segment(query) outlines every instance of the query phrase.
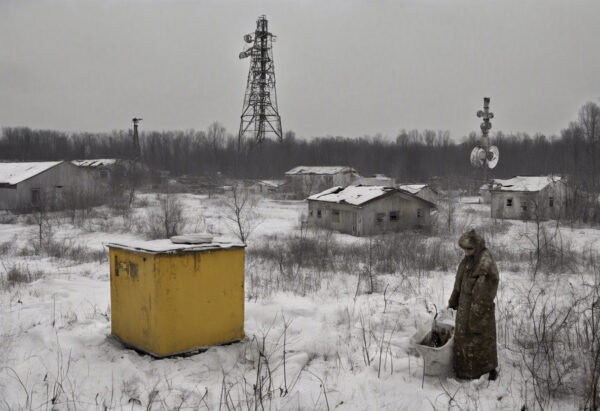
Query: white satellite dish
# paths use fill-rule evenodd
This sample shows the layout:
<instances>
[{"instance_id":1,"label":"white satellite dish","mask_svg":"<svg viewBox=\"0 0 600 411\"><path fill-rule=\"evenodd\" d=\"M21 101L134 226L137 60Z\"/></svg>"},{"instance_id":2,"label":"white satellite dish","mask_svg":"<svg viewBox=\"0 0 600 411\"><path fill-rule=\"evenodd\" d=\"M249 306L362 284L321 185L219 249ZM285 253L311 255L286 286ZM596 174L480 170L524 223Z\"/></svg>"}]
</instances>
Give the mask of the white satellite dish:
<instances>
[{"instance_id":1,"label":"white satellite dish","mask_svg":"<svg viewBox=\"0 0 600 411\"><path fill-rule=\"evenodd\" d=\"M487 164L488 168L492 169L495 168L498 163L499 159L499 149L495 146L491 146L488 151L487 160Z\"/></svg>"},{"instance_id":2,"label":"white satellite dish","mask_svg":"<svg viewBox=\"0 0 600 411\"><path fill-rule=\"evenodd\" d=\"M479 147L475 147L472 151L470 157L471 164L475 167L480 167L484 165L485 160L486 156L485 151L483 148Z\"/></svg>"}]
</instances>

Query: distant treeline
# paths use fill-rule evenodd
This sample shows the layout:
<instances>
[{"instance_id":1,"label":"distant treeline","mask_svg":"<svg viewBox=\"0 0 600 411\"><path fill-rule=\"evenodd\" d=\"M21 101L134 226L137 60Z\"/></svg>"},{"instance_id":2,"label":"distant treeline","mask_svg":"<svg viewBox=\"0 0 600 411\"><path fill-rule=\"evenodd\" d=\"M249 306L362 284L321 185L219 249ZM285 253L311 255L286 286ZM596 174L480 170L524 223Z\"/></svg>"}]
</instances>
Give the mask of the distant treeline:
<instances>
[{"instance_id":1,"label":"distant treeline","mask_svg":"<svg viewBox=\"0 0 600 411\"><path fill-rule=\"evenodd\" d=\"M154 169L168 170L174 177L185 174L198 175L213 175L218 172L228 176L242 178L282 178L284 172L298 165L350 165L366 176L377 173L385 174L404 182L427 181L436 175L447 181L478 182L483 179L483 171L470 166L469 155L477 140L477 134L473 133L458 144L449 139L449 131L417 130L402 130L392 142L378 135L353 138L331 136L314 138L309 141L296 138L293 131L286 132L282 143L267 140L255 148L245 141L239 150L237 137L230 134L218 123L213 123L204 131L185 131L141 132L142 161ZM584 189L598 191L600 180L600 107L591 101L580 108L578 121L571 123L556 136L495 133L491 141L500 148L500 161L496 169L488 173L487 177L506 178L518 175L535 175L550 174L567 175ZM133 157L131 132L115 131L108 133L70 133L48 130L36 130L20 128L4 128L0 144L0 159L24 161L63 160L94 158L129 158Z\"/></svg>"}]
</instances>

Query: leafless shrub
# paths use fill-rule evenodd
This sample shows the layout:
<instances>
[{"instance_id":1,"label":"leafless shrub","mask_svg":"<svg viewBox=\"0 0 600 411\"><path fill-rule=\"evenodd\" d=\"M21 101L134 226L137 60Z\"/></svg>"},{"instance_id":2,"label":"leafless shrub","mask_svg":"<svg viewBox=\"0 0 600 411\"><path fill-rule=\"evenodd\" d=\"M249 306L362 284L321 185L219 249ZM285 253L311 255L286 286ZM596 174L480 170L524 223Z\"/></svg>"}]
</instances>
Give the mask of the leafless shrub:
<instances>
[{"instance_id":1,"label":"leafless shrub","mask_svg":"<svg viewBox=\"0 0 600 411\"><path fill-rule=\"evenodd\" d=\"M29 265L21 263L7 263L3 262L0 262L5 273L5 282L8 287L11 287L17 284L24 283L30 283L37 280L41 278L45 274L40 270L31 270Z\"/></svg>"},{"instance_id":2,"label":"leafless shrub","mask_svg":"<svg viewBox=\"0 0 600 411\"><path fill-rule=\"evenodd\" d=\"M72 260L78 263L93 262L91 261L104 262L107 258L107 254L105 250L94 250L82 245L71 239L64 239L61 241L52 241L48 242L44 251L50 257Z\"/></svg>"},{"instance_id":3,"label":"leafless shrub","mask_svg":"<svg viewBox=\"0 0 600 411\"><path fill-rule=\"evenodd\" d=\"M584 346L590 347L577 340L577 330L581 323L579 310L588 304L573 290L563 293L564 287L558 284L548 284L544 287L540 287L534 283L512 303L521 314L503 319L512 322L511 327L512 340L508 351L517 354L513 361L522 365L520 369L526 384L531 386L535 403L542 409L547 408L551 400L577 391L580 385L583 364L576 352Z\"/></svg>"},{"instance_id":4,"label":"leafless shrub","mask_svg":"<svg viewBox=\"0 0 600 411\"><path fill-rule=\"evenodd\" d=\"M525 231L521 233L521 237L527 240L530 245L528 249L530 266L534 278L540 270L544 270L548 272L561 273L569 271L574 272L579 255L571 248L571 243L563 238L559 221L550 222L544 221L542 217L544 212L534 201L533 206L532 219L526 223Z\"/></svg>"},{"instance_id":5,"label":"leafless shrub","mask_svg":"<svg viewBox=\"0 0 600 411\"><path fill-rule=\"evenodd\" d=\"M170 193L166 193L159 196L159 205L158 209L154 210L149 214L147 224L144 229L146 236L152 239L163 238L169 238L178 234L185 224L185 220L183 214L183 207L177 198Z\"/></svg>"},{"instance_id":6,"label":"leafless shrub","mask_svg":"<svg viewBox=\"0 0 600 411\"><path fill-rule=\"evenodd\" d=\"M259 203L259 198L255 195L237 185L233 185L232 188L221 202L223 208L222 215L228 223L228 227L233 234L237 236L242 243L246 243L248 239L256 227L262 222L257 211L257 207Z\"/></svg>"},{"instance_id":7,"label":"leafless shrub","mask_svg":"<svg viewBox=\"0 0 600 411\"><path fill-rule=\"evenodd\" d=\"M0 243L0 257L3 256L7 255L12 251L14 247L12 242L8 241L6 242L4 242Z\"/></svg>"},{"instance_id":8,"label":"leafless shrub","mask_svg":"<svg viewBox=\"0 0 600 411\"><path fill-rule=\"evenodd\" d=\"M448 270L451 262L455 260L454 252L440 239L429 238L418 232L411 232L396 233L361 239L363 241L350 243L339 241L331 231L309 228L302 224L293 235L270 237L260 244L253 245L248 251L248 261L251 284L250 290L259 285L260 278L255 277L252 267L257 263L271 268L268 275L270 288L275 287L274 291L292 291L302 294L320 289L322 281L327 273L335 272L350 275L357 275L357 293L383 291L376 276L383 273L422 278L431 270Z\"/></svg>"},{"instance_id":9,"label":"leafless shrub","mask_svg":"<svg viewBox=\"0 0 600 411\"><path fill-rule=\"evenodd\" d=\"M18 219L18 215L12 213L7 211L0 211L0 224L13 224L17 223Z\"/></svg>"},{"instance_id":10,"label":"leafless shrub","mask_svg":"<svg viewBox=\"0 0 600 411\"><path fill-rule=\"evenodd\" d=\"M595 410L600 408L600 261L593 266L593 269L590 280L584 282L584 297L580 299L580 304L575 308L578 318L575 329L576 342L578 347L578 352L583 372L581 376L581 393L583 402L582 407L584 409Z\"/></svg>"}]
</instances>

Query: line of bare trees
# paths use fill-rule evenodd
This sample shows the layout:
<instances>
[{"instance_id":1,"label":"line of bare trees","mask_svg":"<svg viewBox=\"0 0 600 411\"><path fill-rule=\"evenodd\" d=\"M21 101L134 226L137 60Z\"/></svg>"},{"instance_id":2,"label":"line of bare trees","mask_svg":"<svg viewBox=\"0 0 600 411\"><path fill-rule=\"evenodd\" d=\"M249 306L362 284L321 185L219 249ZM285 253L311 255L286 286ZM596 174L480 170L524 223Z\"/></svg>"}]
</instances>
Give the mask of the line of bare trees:
<instances>
[{"instance_id":1,"label":"line of bare trees","mask_svg":"<svg viewBox=\"0 0 600 411\"><path fill-rule=\"evenodd\" d=\"M463 180L476 180L482 177L482 172L471 167L468 158L478 136L474 132L457 143L450 139L449 131L442 130L401 130L393 141L380 135L351 138L336 136L317 137L308 141L296 137L293 131L286 132L282 143L267 140L259 147L252 147L248 142L238 151L237 138L216 121L205 130L142 132L141 139L143 160L150 168L167 170L174 176L186 174L205 175L219 172L234 177L257 178L278 178L287 170L298 165L351 165L362 174L384 173L404 181L423 181L435 176L453 177ZM594 101L581 106L578 120L571 123L556 136L520 133L506 134L500 131L493 136L492 142L500 148L501 160L498 166L489 176L499 178L520 175L560 174L568 175L587 191L599 191L600 181L600 107ZM132 154L132 138L127 131L114 131L110 133L70 133L48 130L35 130L20 127L3 129L3 135L0 139L0 160L34 161L64 159L105 158L129 158Z\"/></svg>"}]
</instances>

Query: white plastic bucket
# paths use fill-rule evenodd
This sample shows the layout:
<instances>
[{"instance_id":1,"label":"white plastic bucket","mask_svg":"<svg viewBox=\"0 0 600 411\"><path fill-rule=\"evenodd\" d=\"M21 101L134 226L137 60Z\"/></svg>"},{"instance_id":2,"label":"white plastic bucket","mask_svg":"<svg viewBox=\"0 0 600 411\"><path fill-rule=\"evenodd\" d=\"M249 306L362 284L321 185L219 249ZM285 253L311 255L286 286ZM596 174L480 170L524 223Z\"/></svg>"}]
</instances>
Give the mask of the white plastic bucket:
<instances>
[{"instance_id":1,"label":"white plastic bucket","mask_svg":"<svg viewBox=\"0 0 600 411\"><path fill-rule=\"evenodd\" d=\"M420 343L431 334L431 321L429 325L425 324L412 336L410 340L414 347L424 360L424 375L431 376L448 376L453 374L453 356L454 334L454 324L450 324L446 322L436 322L435 328L440 329L444 329L450 332L451 336L449 340L441 347L431 347Z\"/></svg>"}]
</instances>

